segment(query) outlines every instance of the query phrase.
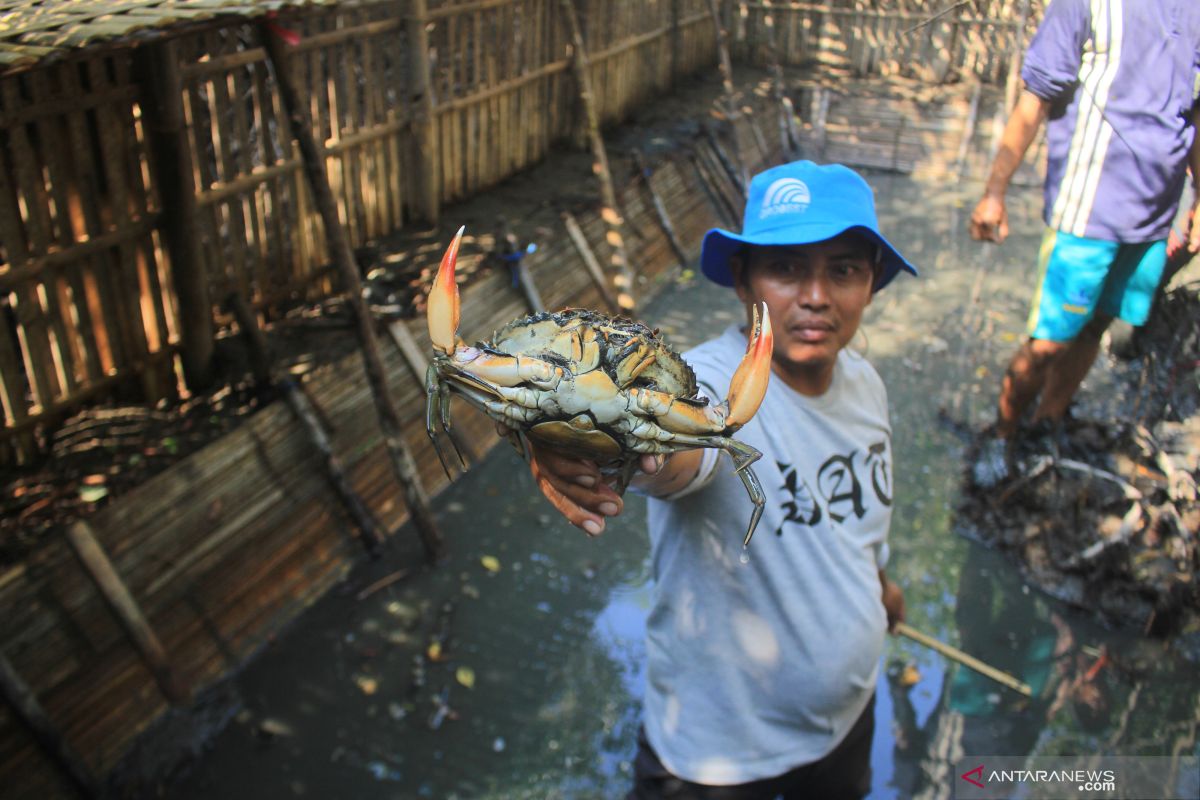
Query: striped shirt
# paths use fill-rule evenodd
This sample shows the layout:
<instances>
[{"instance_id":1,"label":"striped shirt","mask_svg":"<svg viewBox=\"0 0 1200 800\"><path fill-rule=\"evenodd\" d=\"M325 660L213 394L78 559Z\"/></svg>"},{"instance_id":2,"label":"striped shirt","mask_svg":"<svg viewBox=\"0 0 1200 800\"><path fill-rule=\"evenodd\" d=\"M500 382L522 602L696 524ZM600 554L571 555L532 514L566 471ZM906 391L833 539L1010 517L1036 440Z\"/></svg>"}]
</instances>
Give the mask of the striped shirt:
<instances>
[{"instance_id":1,"label":"striped shirt","mask_svg":"<svg viewBox=\"0 0 1200 800\"><path fill-rule=\"evenodd\" d=\"M1190 120L1200 71L1200 0L1052 0L1026 54L1022 75L1029 91L1051 104L1047 133L1048 156L1044 217L1048 226L1077 236L1129 243L1166 239L1184 186L1188 154L1195 132Z\"/></svg>"}]
</instances>

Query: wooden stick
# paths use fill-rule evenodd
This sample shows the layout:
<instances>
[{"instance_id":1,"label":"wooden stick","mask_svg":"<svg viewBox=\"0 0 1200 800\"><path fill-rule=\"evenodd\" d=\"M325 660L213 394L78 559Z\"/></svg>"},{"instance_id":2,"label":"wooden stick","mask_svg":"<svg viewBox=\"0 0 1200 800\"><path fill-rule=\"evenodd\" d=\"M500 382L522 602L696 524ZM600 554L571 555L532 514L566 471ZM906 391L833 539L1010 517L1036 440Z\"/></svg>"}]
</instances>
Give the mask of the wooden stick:
<instances>
[{"instance_id":1,"label":"wooden stick","mask_svg":"<svg viewBox=\"0 0 1200 800\"><path fill-rule=\"evenodd\" d=\"M590 66L573 0L561 0L564 20L574 50L572 60L580 98L586 114L587 133L595 161L593 168L599 180L602 200L601 216L608 230L606 237L612 251L611 264L618 308L625 313L632 313L635 308L633 275L626 252L622 230L624 224L619 212L612 176L603 139L590 76Z\"/></svg>"},{"instance_id":2,"label":"wooden stick","mask_svg":"<svg viewBox=\"0 0 1200 800\"><path fill-rule=\"evenodd\" d=\"M517 288L523 293L530 313L546 310L540 294L524 260L525 252L507 220L503 215L498 220L495 234L496 240L496 252L515 271ZM506 259L513 259L512 263Z\"/></svg>"},{"instance_id":3,"label":"wooden stick","mask_svg":"<svg viewBox=\"0 0 1200 800\"><path fill-rule=\"evenodd\" d=\"M795 122L795 111L792 101L786 92L786 82L780 62L776 41L774 11L769 1L764 0L765 11L764 24L766 31L766 49L771 91L775 99L779 116L779 128L781 147L785 161L795 158L799 148L799 137Z\"/></svg>"},{"instance_id":4,"label":"wooden stick","mask_svg":"<svg viewBox=\"0 0 1200 800\"><path fill-rule=\"evenodd\" d=\"M171 667L163 646L87 522L79 520L66 529L66 540L71 549L132 642L155 679L163 694L172 704L179 706L189 704L191 697L191 689L178 678Z\"/></svg>"},{"instance_id":5,"label":"wooden stick","mask_svg":"<svg viewBox=\"0 0 1200 800\"><path fill-rule=\"evenodd\" d=\"M308 397L297 382L288 377L278 381L274 379L271 361L265 337L244 297L239 293L234 293L226 300L225 307L233 313L250 354L252 369L257 385L275 385L280 389L286 402L305 428L310 440L323 457L327 479L361 532L361 540L370 555L380 555L384 537L362 500L350 485L341 461L335 454L330 441Z\"/></svg>"},{"instance_id":6,"label":"wooden stick","mask_svg":"<svg viewBox=\"0 0 1200 800\"><path fill-rule=\"evenodd\" d=\"M323 220L328 248L342 280L349 304L355 314L366 374L371 390L384 439L396 477L404 493L406 504L430 561L440 561L444 551L444 544L430 508L428 497L421 483L415 462L405 442L399 417L392 402L377 344L373 319L363 300L360 276L341 222L325 168L324 156L313 138L312 127L288 69L288 54L282 41L264 21L259 28L260 37L267 50L293 137L299 145L309 183Z\"/></svg>"},{"instance_id":7,"label":"wooden stick","mask_svg":"<svg viewBox=\"0 0 1200 800\"><path fill-rule=\"evenodd\" d=\"M732 179L744 197L749 179L740 152L740 147L736 147L736 137L733 125L739 114L736 102L732 78L732 70L728 46L728 33L721 21L717 0L707 0L714 27L723 87L723 98L725 106L725 120L734 139L733 154L737 169L731 171Z\"/></svg>"},{"instance_id":8,"label":"wooden stick","mask_svg":"<svg viewBox=\"0 0 1200 800\"><path fill-rule=\"evenodd\" d=\"M54 726L31 688L20 676L4 654L0 652L0 690L15 716L24 724L40 747L61 770L79 796L86 798L100 798L99 783L84 762Z\"/></svg>"},{"instance_id":9,"label":"wooden stick","mask_svg":"<svg viewBox=\"0 0 1200 800\"><path fill-rule=\"evenodd\" d=\"M579 224L570 212L562 212L562 218L569 235L579 254L583 260L586 268L611 311L616 312L620 311L621 307L616 297L614 297L597 260L587 241Z\"/></svg>"},{"instance_id":10,"label":"wooden stick","mask_svg":"<svg viewBox=\"0 0 1200 800\"><path fill-rule=\"evenodd\" d=\"M652 174L645 162L640 150L634 149L633 156L637 170L649 192L656 213L656 217L679 263L681 269L685 269L689 262L687 254L682 245L670 219L665 206L651 179Z\"/></svg>"},{"instance_id":11,"label":"wooden stick","mask_svg":"<svg viewBox=\"0 0 1200 800\"><path fill-rule=\"evenodd\" d=\"M405 21L409 41L411 92L416 101L417 117L412 123L415 133L417 192L417 214L428 223L436 225L439 215L439 186L437 181L436 166L440 160L439 146L436 134L436 114L430 74L428 54L429 46L426 28L428 16L427 0L411 0L411 14Z\"/></svg>"},{"instance_id":12,"label":"wooden stick","mask_svg":"<svg viewBox=\"0 0 1200 800\"><path fill-rule=\"evenodd\" d=\"M721 142L719 137L709 124L704 126L704 133L720 163L743 204L746 200L747 182L744 178L744 167L737 166L726 151Z\"/></svg>"},{"instance_id":13,"label":"wooden stick","mask_svg":"<svg viewBox=\"0 0 1200 800\"><path fill-rule=\"evenodd\" d=\"M989 665L960 650L931 637L902 622L896 625L895 632L932 649L953 660L1027 697L1032 697L1032 691L1029 685L1008 674Z\"/></svg>"}]
</instances>

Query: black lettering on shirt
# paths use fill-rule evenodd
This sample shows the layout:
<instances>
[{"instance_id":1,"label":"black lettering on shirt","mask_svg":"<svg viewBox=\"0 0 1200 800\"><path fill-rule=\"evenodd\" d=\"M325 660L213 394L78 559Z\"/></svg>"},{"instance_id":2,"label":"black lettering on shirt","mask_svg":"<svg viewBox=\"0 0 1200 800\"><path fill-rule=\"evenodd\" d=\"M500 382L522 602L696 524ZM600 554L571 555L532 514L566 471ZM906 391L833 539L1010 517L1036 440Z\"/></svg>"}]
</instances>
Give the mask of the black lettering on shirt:
<instances>
[{"instance_id":1,"label":"black lettering on shirt","mask_svg":"<svg viewBox=\"0 0 1200 800\"><path fill-rule=\"evenodd\" d=\"M860 460L856 463L857 449L845 455L837 454L829 457L817 471L817 487L820 494L814 493L792 464L775 462L784 479L781 488L784 497L781 504L782 518L776 534L781 536L785 526L793 523L809 527L817 525L826 513L835 522L842 522L851 516L861 519L866 514L872 495L884 507L892 506L892 476L888 441L884 439L869 446ZM863 483L858 474L859 469L870 478L871 496L865 496Z\"/></svg>"}]
</instances>

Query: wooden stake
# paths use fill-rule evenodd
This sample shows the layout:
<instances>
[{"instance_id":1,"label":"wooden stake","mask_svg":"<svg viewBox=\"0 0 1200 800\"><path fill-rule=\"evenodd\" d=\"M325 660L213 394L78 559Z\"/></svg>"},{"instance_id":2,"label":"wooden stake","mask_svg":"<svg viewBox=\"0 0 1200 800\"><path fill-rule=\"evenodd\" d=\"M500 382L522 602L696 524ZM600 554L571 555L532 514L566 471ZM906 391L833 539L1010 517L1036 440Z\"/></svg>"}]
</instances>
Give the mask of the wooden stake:
<instances>
[{"instance_id":1,"label":"wooden stake","mask_svg":"<svg viewBox=\"0 0 1200 800\"><path fill-rule=\"evenodd\" d=\"M1024 42L1026 23L1029 10L1029 0L1022 0L1018 17L1018 25L1014 33L1008 73L1006 78L1005 95L1005 113L1010 112L1016 105L1020 82L1020 69L1024 51Z\"/></svg>"},{"instance_id":2,"label":"wooden stake","mask_svg":"<svg viewBox=\"0 0 1200 800\"><path fill-rule=\"evenodd\" d=\"M170 665L164 648L147 621L139 606L86 521L79 520L66 529L66 541L151 672L164 696L175 706L187 705L191 699L191 689L176 676Z\"/></svg>"},{"instance_id":3,"label":"wooden stake","mask_svg":"<svg viewBox=\"0 0 1200 800\"><path fill-rule=\"evenodd\" d=\"M38 744L47 755L60 769L78 795L85 798L98 798L100 794L99 784L87 766L54 726L30 687L17 672L4 654L0 652L0 689L14 714L25 726Z\"/></svg>"},{"instance_id":4,"label":"wooden stake","mask_svg":"<svg viewBox=\"0 0 1200 800\"><path fill-rule=\"evenodd\" d=\"M964 123L964 128L957 155L955 167L955 173L957 177L961 178L966 167L966 162L969 154L971 141L974 135L977 120L982 88L981 82L977 81L974 86L966 119Z\"/></svg>"},{"instance_id":5,"label":"wooden stake","mask_svg":"<svg viewBox=\"0 0 1200 800\"><path fill-rule=\"evenodd\" d=\"M762 0L766 13L764 17L764 26L766 30L765 41L771 91L775 99L779 116L779 130L781 146L785 159L790 161L796 157L799 149L799 137L795 122L795 110L792 102L786 91L786 83L779 58L776 42L774 13L770 0Z\"/></svg>"},{"instance_id":6,"label":"wooden stake","mask_svg":"<svg viewBox=\"0 0 1200 800\"><path fill-rule=\"evenodd\" d=\"M612 312L617 313L622 310L617 298L613 296L612 292L604 276L603 272L578 223L570 212L563 212L562 217L568 233L595 284Z\"/></svg>"},{"instance_id":7,"label":"wooden stake","mask_svg":"<svg viewBox=\"0 0 1200 800\"><path fill-rule=\"evenodd\" d=\"M932 649L953 660L1027 697L1032 697L1032 691L1029 685L1006 673L989 665L962 651L914 629L905 623L896 624L895 632Z\"/></svg>"},{"instance_id":8,"label":"wooden stake","mask_svg":"<svg viewBox=\"0 0 1200 800\"><path fill-rule=\"evenodd\" d=\"M288 55L283 42L265 23L260 23L259 34L268 54L293 135L300 147L307 177L324 224L327 244L348 296L348 302L355 315L366 375L370 386L381 428L394 471L404 493L406 504L430 560L438 561L444 553L444 544L430 509L427 495L420 481L415 462L404 440L400 421L391 399L377 345L373 319L363 300L359 273L341 223L325 169L324 155L313 139L311 125L288 70Z\"/></svg>"},{"instance_id":9,"label":"wooden stake","mask_svg":"<svg viewBox=\"0 0 1200 800\"><path fill-rule=\"evenodd\" d=\"M736 140L734 124L739 115L732 78L732 70L728 47L728 33L721 21L717 0L707 0L716 35L716 44L719 56L719 63L723 87L723 98L725 106L725 120L728 126L728 130L735 140L733 148L737 169L733 174L734 183L744 197L749 180Z\"/></svg>"},{"instance_id":10,"label":"wooden stake","mask_svg":"<svg viewBox=\"0 0 1200 800\"><path fill-rule=\"evenodd\" d=\"M727 153L720 140L710 125L705 124L704 133L733 187L737 192L740 199L744 204L746 197L746 183L744 179L744 167L740 168L734 164L734 159Z\"/></svg>"},{"instance_id":11,"label":"wooden stake","mask_svg":"<svg viewBox=\"0 0 1200 800\"><path fill-rule=\"evenodd\" d=\"M194 392L210 386L214 378L213 357L215 340L212 305L196 222L198 218L190 147L187 140L182 102L183 91L176 40L166 39L134 51L140 84L150 101L141 104L148 145L160 194L163 239L170 258L172 280L179 306L181 347L180 354L187 384Z\"/></svg>"},{"instance_id":12,"label":"wooden stake","mask_svg":"<svg viewBox=\"0 0 1200 800\"><path fill-rule=\"evenodd\" d=\"M224 305L234 315L250 354L250 359L256 383L262 386L273 385L279 388L289 406L305 428L310 440L323 457L327 479L361 533L361 540L370 555L377 557L381 551L384 537L364 503L351 486L341 462L334 452L332 445L308 397L298 382L288 377L275 381L265 336L248 304L240 293L232 293Z\"/></svg>"},{"instance_id":13,"label":"wooden stake","mask_svg":"<svg viewBox=\"0 0 1200 800\"><path fill-rule=\"evenodd\" d=\"M495 233L496 243L496 254L515 271L517 288L523 293L530 313L546 310L540 294L524 260L525 253L505 216L499 216Z\"/></svg>"},{"instance_id":14,"label":"wooden stake","mask_svg":"<svg viewBox=\"0 0 1200 800\"><path fill-rule=\"evenodd\" d=\"M651 179L651 172L645 163L640 150L634 149L633 156L638 172L651 197L658 221L679 263L681 269L686 268L689 262L687 255L678 237L661 198Z\"/></svg>"},{"instance_id":15,"label":"wooden stake","mask_svg":"<svg viewBox=\"0 0 1200 800\"><path fill-rule=\"evenodd\" d=\"M410 61L411 96L415 98L418 115L414 122L416 153L415 165L417 184L417 214L432 226L438 222L440 208L437 166L440 162L439 142L436 133L436 114L428 55L427 14L427 0L412 0L411 5L412 12L405 22L408 34Z\"/></svg>"},{"instance_id":16,"label":"wooden stake","mask_svg":"<svg viewBox=\"0 0 1200 800\"><path fill-rule=\"evenodd\" d=\"M590 76L590 66L573 0L560 0L564 19L573 49L572 62L580 98L585 110L588 136L595 161L593 167L600 183L602 203L601 215L607 229L606 238L612 252L611 269L618 307L622 312L632 314L635 308L633 276L624 245L623 220L618 212L617 200L604 142L602 136Z\"/></svg>"},{"instance_id":17,"label":"wooden stake","mask_svg":"<svg viewBox=\"0 0 1200 800\"><path fill-rule=\"evenodd\" d=\"M415 380L420 384L424 383L429 365L428 358L403 320L395 320L387 325L387 330L402 356L412 372ZM458 436L456 427L447 431L458 451L464 455L469 464L479 462L483 454L472 439L464 439Z\"/></svg>"}]
</instances>

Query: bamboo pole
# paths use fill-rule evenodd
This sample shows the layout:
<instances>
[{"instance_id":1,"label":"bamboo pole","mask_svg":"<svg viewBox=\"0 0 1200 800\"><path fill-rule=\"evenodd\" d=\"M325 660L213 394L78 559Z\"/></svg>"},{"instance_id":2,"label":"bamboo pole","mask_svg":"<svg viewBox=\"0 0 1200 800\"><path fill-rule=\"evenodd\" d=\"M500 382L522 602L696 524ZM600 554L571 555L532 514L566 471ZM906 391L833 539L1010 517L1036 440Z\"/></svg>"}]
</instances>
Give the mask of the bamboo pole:
<instances>
[{"instance_id":1,"label":"bamboo pole","mask_svg":"<svg viewBox=\"0 0 1200 800\"><path fill-rule=\"evenodd\" d=\"M934 650L951 659L1027 697L1032 697L1032 691L1029 685L1006 673L989 665L970 655L921 632L902 622L895 625L895 632Z\"/></svg>"},{"instance_id":2,"label":"bamboo pole","mask_svg":"<svg viewBox=\"0 0 1200 800\"><path fill-rule=\"evenodd\" d=\"M432 225L439 221L439 189L436 170L440 159L436 129L437 122L428 56L429 47L426 27L428 16L427 0L411 0L412 12L405 22L409 39L411 92L417 100L416 105L418 116L414 122L416 155L415 166L417 185L417 212L422 219Z\"/></svg>"},{"instance_id":3,"label":"bamboo pole","mask_svg":"<svg viewBox=\"0 0 1200 800\"><path fill-rule=\"evenodd\" d=\"M640 150L634 149L633 156L637 170L651 197L652 204L655 210L657 219L679 263L681 269L686 268L689 262L687 255L679 239L662 200L651 179L652 174L645 162Z\"/></svg>"},{"instance_id":4,"label":"bamboo pole","mask_svg":"<svg viewBox=\"0 0 1200 800\"><path fill-rule=\"evenodd\" d=\"M400 420L391 399L377 345L374 322L363 300L361 282L355 261L337 212L336 204L325 169L324 158L313 137L311 125L288 70L288 55L283 42L265 23L260 23L259 34L268 54L293 135L301 149L306 174L323 221L329 251L342 279L350 307L355 314L366 374L370 386L380 425L395 474L404 494L406 504L430 561L440 560L444 552L444 544L430 508L428 497L420 481L415 462L404 440Z\"/></svg>"},{"instance_id":5,"label":"bamboo pole","mask_svg":"<svg viewBox=\"0 0 1200 800\"><path fill-rule=\"evenodd\" d=\"M733 84L731 63L728 46L728 32L722 23L717 0L707 0L714 27L719 58L719 66L722 79L726 127L733 140L733 157L738 170L732 177L740 192L744 196L749 180L736 139L734 124L739 115Z\"/></svg>"},{"instance_id":6,"label":"bamboo pole","mask_svg":"<svg viewBox=\"0 0 1200 800\"><path fill-rule=\"evenodd\" d=\"M633 276L625 248L622 230L624 222L617 210L617 200L604 142L601 133L595 98L590 78L590 66L573 0L560 0L564 19L573 49L571 61L575 73L579 95L585 110L588 136L595 161L593 169L599 179L602 202L601 215L607 230L606 239L610 247L612 281L616 289L616 305L622 312L633 313L635 308Z\"/></svg>"},{"instance_id":7,"label":"bamboo pole","mask_svg":"<svg viewBox=\"0 0 1200 800\"><path fill-rule=\"evenodd\" d=\"M618 312L622 309L617 299L613 294L605 278L599 263L589 245L577 221L570 212L563 212L562 217L570 238L583 261L588 272L612 312Z\"/></svg>"},{"instance_id":8,"label":"bamboo pole","mask_svg":"<svg viewBox=\"0 0 1200 800\"><path fill-rule=\"evenodd\" d=\"M1029 0L1021 0L1021 4L1018 19L1018 25L1013 34L1013 46L1010 55L1010 60L1005 89L1005 113L1009 112L1015 107L1020 84L1020 69L1023 55L1025 30L1029 9Z\"/></svg>"},{"instance_id":9,"label":"bamboo pole","mask_svg":"<svg viewBox=\"0 0 1200 800\"><path fill-rule=\"evenodd\" d=\"M502 215L497 220L495 234L496 247L495 254L514 271L517 288L523 293L530 313L546 310L540 294L524 260L526 254L506 217Z\"/></svg>"},{"instance_id":10,"label":"bamboo pole","mask_svg":"<svg viewBox=\"0 0 1200 800\"><path fill-rule=\"evenodd\" d=\"M163 646L87 522L79 520L66 529L66 541L149 669L164 696L175 706L187 705L191 698L191 690L175 673L171 667Z\"/></svg>"},{"instance_id":11,"label":"bamboo pole","mask_svg":"<svg viewBox=\"0 0 1200 800\"><path fill-rule=\"evenodd\" d=\"M59 768L77 794L85 798L100 798L99 783L84 762L54 726L31 688L21 677L4 654L0 652L0 690L16 717L28 730L40 747Z\"/></svg>"},{"instance_id":12,"label":"bamboo pole","mask_svg":"<svg viewBox=\"0 0 1200 800\"><path fill-rule=\"evenodd\" d=\"M214 379L213 357L215 342L212 304L201 252L191 151L188 143L182 103L183 91L176 39L167 39L135 51L138 79L151 102L141 104L148 145L161 200L161 222L164 242L170 258L172 280L179 306L181 347L180 354L187 384L193 391L207 388Z\"/></svg>"},{"instance_id":13,"label":"bamboo pole","mask_svg":"<svg viewBox=\"0 0 1200 800\"><path fill-rule=\"evenodd\" d=\"M791 160L796 157L799 147L799 137L795 121L795 110L792 101L786 92L786 81L782 70L777 47L774 10L769 0L763 1L766 12L764 16L765 38L771 92L774 97L779 116L779 132L782 151L786 160Z\"/></svg>"},{"instance_id":14,"label":"bamboo pole","mask_svg":"<svg viewBox=\"0 0 1200 800\"><path fill-rule=\"evenodd\" d=\"M962 177L965 168L976 126L982 90L982 83L977 80L974 86L955 162L955 174L958 178Z\"/></svg>"},{"instance_id":15,"label":"bamboo pole","mask_svg":"<svg viewBox=\"0 0 1200 800\"><path fill-rule=\"evenodd\" d=\"M289 406L303 425L312 443L322 455L325 467L326 477L361 533L361 541L371 556L380 555L384 537L361 498L352 488L340 459L334 453L332 444L302 387L289 377L275 381L267 342L254 314L243 296L235 292L227 298L225 306L234 316L249 351L253 373L257 384L261 386L273 385L279 388Z\"/></svg>"}]
</instances>

